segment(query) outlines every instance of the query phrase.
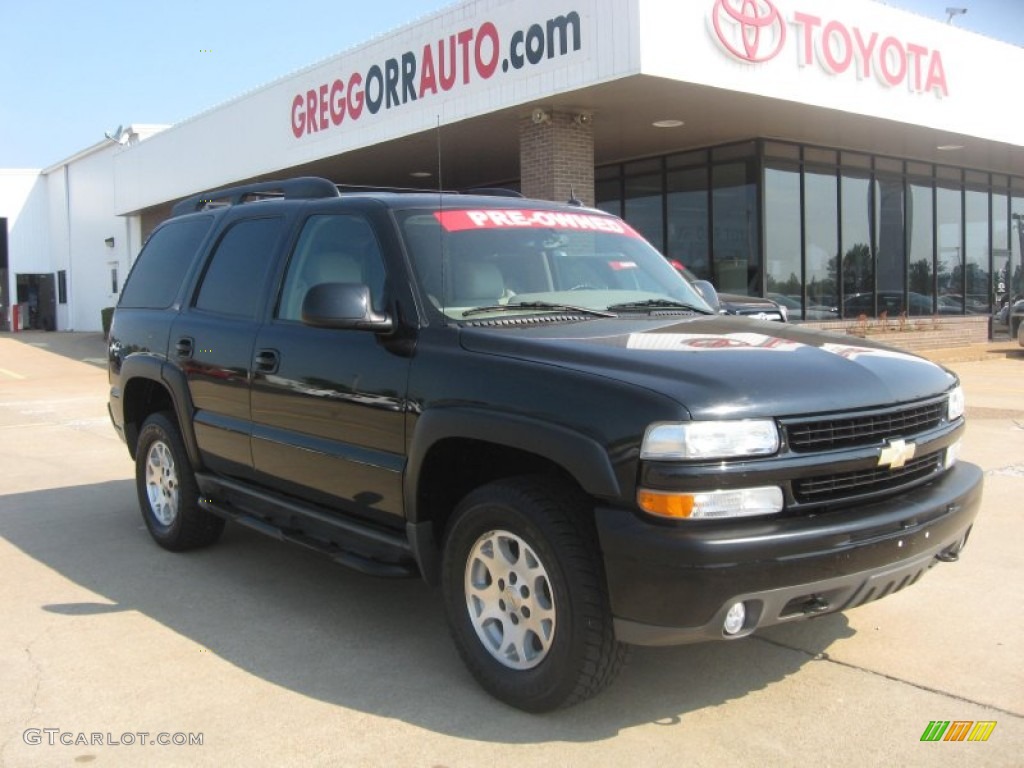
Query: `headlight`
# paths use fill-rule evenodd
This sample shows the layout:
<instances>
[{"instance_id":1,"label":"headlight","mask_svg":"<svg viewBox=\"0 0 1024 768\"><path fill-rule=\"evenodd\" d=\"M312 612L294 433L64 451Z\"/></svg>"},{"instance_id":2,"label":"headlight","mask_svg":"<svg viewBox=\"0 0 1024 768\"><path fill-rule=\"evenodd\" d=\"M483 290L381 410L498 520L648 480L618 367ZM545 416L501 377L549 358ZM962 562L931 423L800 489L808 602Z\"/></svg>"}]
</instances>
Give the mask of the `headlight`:
<instances>
[{"instance_id":1,"label":"headlight","mask_svg":"<svg viewBox=\"0 0 1024 768\"><path fill-rule=\"evenodd\" d=\"M962 386L958 385L948 394L948 406L947 417L949 421L953 421L964 415L965 407L965 398Z\"/></svg>"},{"instance_id":2,"label":"headlight","mask_svg":"<svg viewBox=\"0 0 1024 768\"><path fill-rule=\"evenodd\" d=\"M779 447L779 432L773 420L741 420L737 421L701 421L677 423L657 423L648 427L641 448L641 459L672 459L700 460L767 455L775 453Z\"/></svg>"},{"instance_id":3,"label":"headlight","mask_svg":"<svg viewBox=\"0 0 1024 768\"><path fill-rule=\"evenodd\" d=\"M784 500L782 488L769 486L753 488L699 492L666 492L640 489L637 494L637 504L646 512L655 516L676 519L716 519L744 517L779 513L783 508Z\"/></svg>"}]
</instances>

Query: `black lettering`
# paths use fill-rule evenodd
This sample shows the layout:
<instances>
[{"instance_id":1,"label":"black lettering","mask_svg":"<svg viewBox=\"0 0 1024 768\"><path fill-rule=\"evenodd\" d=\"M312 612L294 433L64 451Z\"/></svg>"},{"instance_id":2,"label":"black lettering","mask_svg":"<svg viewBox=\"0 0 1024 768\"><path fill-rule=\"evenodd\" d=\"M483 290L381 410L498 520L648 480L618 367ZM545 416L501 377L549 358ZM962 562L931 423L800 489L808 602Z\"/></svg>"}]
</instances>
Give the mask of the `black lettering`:
<instances>
[{"instance_id":1,"label":"black lettering","mask_svg":"<svg viewBox=\"0 0 1024 768\"><path fill-rule=\"evenodd\" d=\"M526 36L526 57L529 62L534 65L539 63L544 56L545 48L545 35L544 30L539 24L533 24L528 30Z\"/></svg>"},{"instance_id":2,"label":"black lettering","mask_svg":"<svg viewBox=\"0 0 1024 768\"><path fill-rule=\"evenodd\" d=\"M581 43L580 20L579 14L574 11L547 21L547 58L553 58L555 54L555 37L557 32L561 48L557 55L565 55L568 51L568 27L572 25L573 35L573 51L580 51Z\"/></svg>"},{"instance_id":3,"label":"black lettering","mask_svg":"<svg viewBox=\"0 0 1024 768\"><path fill-rule=\"evenodd\" d=\"M410 101L415 101L417 97L414 81L416 77L417 68L416 63L416 58L413 52L409 51L402 54L402 103L404 104Z\"/></svg>"},{"instance_id":4,"label":"black lettering","mask_svg":"<svg viewBox=\"0 0 1024 768\"><path fill-rule=\"evenodd\" d=\"M384 76L379 65L372 65L368 71L366 77L366 82L364 91L365 95L365 103L370 113L375 114L379 111L384 97Z\"/></svg>"},{"instance_id":5,"label":"black lettering","mask_svg":"<svg viewBox=\"0 0 1024 768\"><path fill-rule=\"evenodd\" d=\"M521 69L524 64L524 57L521 51L523 46L524 36L522 31L517 31L512 35L509 60L510 59L513 69Z\"/></svg>"},{"instance_id":6,"label":"black lettering","mask_svg":"<svg viewBox=\"0 0 1024 768\"><path fill-rule=\"evenodd\" d=\"M397 59L391 58L385 61L386 106L389 110L392 106L397 106L399 102L397 89L399 77L399 67Z\"/></svg>"}]
</instances>

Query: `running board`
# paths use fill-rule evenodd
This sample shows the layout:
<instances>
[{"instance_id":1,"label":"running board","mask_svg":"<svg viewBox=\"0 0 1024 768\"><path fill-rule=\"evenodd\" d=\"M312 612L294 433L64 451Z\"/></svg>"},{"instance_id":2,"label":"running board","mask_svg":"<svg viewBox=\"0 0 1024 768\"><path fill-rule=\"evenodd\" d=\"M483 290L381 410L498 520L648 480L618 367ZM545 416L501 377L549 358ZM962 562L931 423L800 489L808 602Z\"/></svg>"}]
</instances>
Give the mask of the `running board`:
<instances>
[{"instance_id":1,"label":"running board","mask_svg":"<svg viewBox=\"0 0 1024 768\"><path fill-rule=\"evenodd\" d=\"M198 505L207 511L273 538L301 546L326 556L339 564L367 575L388 578L417 577L419 573L408 541L399 533L363 524L352 518L341 518L315 507L216 476L197 473L196 477L201 493Z\"/></svg>"}]
</instances>

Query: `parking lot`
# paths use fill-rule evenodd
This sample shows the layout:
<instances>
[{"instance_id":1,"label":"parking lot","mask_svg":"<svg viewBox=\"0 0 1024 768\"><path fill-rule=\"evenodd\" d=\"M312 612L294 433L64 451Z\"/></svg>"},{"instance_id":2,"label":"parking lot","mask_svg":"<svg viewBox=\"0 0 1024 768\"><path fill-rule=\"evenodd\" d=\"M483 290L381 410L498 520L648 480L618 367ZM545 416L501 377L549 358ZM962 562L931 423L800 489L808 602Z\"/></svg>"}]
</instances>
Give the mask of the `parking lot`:
<instances>
[{"instance_id":1,"label":"parking lot","mask_svg":"<svg viewBox=\"0 0 1024 768\"><path fill-rule=\"evenodd\" d=\"M987 471L984 505L960 563L938 566L913 588L850 612L768 630L740 642L669 648L637 648L616 685L582 706L543 716L528 715L493 701L472 682L448 638L439 593L419 582L374 580L232 525L218 546L178 556L154 545L138 513L131 460L107 420L103 340L96 334L25 333L0 337L0 766L97 765L550 766L673 765L1021 765L1024 760L1024 547L1024 350L951 365L967 386L969 426L963 457ZM935 721L994 721L996 725L985 742L921 742L922 733Z\"/></svg>"}]
</instances>

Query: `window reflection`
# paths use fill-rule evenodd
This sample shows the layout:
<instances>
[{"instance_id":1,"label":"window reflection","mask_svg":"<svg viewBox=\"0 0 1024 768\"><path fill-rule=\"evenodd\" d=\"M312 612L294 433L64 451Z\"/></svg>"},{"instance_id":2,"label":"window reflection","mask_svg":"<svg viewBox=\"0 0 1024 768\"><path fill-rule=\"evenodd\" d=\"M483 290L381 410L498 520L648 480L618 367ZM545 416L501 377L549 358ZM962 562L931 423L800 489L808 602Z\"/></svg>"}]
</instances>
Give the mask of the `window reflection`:
<instances>
[{"instance_id":1,"label":"window reflection","mask_svg":"<svg viewBox=\"0 0 1024 768\"><path fill-rule=\"evenodd\" d=\"M834 171L816 171L808 169L805 173L805 225L807 302L808 306L838 307L837 265L839 248L838 239L837 179Z\"/></svg>"},{"instance_id":2,"label":"window reflection","mask_svg":"<svg viewBox=\"0 0 1024 768\"><path fill-rule=\"evenodd\" d=\"M708 172L706 166L669 172L667 178L667 256L679 261L702 279L712 279L709 257L710 248L708 226Z\"/></svg>"},{"instance_id":3,"label":"window reflection","mask_svg":"<svg viewBox=\"0 0 1024 768\"><path fill-rule=\"evenodd\" d=\"M930 314L934 312L934 279L933 194L932 186L913 183L909 185L909 194L907 206L908 251L908 276L910 293L924 297L920 311L915 311L915 305L912 301L911 314Z\"/></svg>"},{"instance_id":4,"label":"window reflection","mask_svg":"<svg viewBox=\"0 0 1024 768\"><path fill-rule=\"evenodd\" d=\"M766 288L769 297L787 304L790 310L790 320L802 319L802 286L800 220L800 179L798 170L768 168L765 172L765 223L767 278Z\"/></svg>"},{"instance_id":5,"label":"window reflection","mask_svg":"<svg viewBox=\"0 0 1024 768\"><path fill-rule=\"evenodd\" d=\"M738 162L712 166L713 193L713 217L714 281L719 291L753 295L761 295L759 227L757 205L757 186L753 163Z\"/></svg>"},{"instance_id":6,"label":"window reflection","mask_svg":"<svg viewBox=\"0 0 1024 768\"><path fill-rule=\"evenodd\" d=\"M841 219L842 285L844 316L857 317L863 313L870 317L875 316L874 287L874 263L872 246L870 212L871 208L871 191L869 178L843 174L841 181Z\"/></svg>"}]
</instances>

